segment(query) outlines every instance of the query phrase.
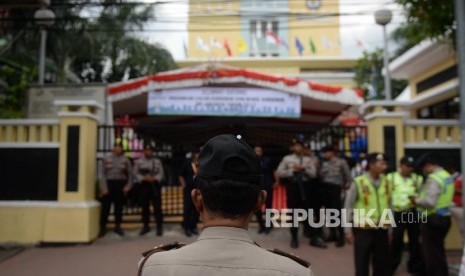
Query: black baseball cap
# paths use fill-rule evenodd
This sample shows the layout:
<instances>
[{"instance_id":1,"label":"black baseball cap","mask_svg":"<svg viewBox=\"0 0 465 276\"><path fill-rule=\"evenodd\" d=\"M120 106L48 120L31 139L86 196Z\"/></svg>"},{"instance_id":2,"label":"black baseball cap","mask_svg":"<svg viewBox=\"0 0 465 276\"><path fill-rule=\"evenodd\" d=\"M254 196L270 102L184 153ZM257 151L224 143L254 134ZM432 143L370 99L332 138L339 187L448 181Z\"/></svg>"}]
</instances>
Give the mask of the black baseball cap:
<instances>
[{"instance_id":1,"label":"black baseball cap","mask_svg":"<svg viewBox=\"0 0 465 276\"><path fill-rule=\"evenodd\" d=\"M325 147L321 148L321 152L332 152L336 151L333 149L335 148L329 145L326 145L328 146L323 146Z\"/></svg>"},{"instance_id":2,"label":"black baseball cap","mask_svg":"<svg viewBox=\"0 0 465 276\"><path fill-rule=\"evenodd\" d=\"M387 161L385 154L376 152L374 153L372 153L368 154L367 158L367 162L369 163L377 161Z\"/></svg>"},{"instance_id":3,"label":"black baseball cap","mask_svg":"<svg viewBox=\"0 0 465 276\"><path fill-rule=\"evenodd\" d=\"M415 164L415 159L411 156L405 156L400 159L400 164L402 164L413 167Z\"/></svg>"},{"instance_id":4,"label":"black baseball cap","mask_svg":"<svg viewBox=\"0 0 465 276\"><path fill-rule=\"evenodd\" d=\"M197 165L198 169L196 176L208 179L225 179L248 182L261 183L263 176L262 166L260 157L256 154L252 148L242 140L240 140L233 135L227 134L222 134L212 138L202 147Z\"/></svg>"},{"instance_id":5,"label":"black baseball cap","mask_svg":"<svg viewBox=\"0 0 465 276\"><path fill-rule=\"evenodd\" d=\"M292 143L293 145L298 143L305 147L305 139L304 135L300 134L296 136L292 141Z\"/></svg>"},{"instance_id":6,"label":"black baseball cap","mask_svg":"<svg viewBox=\"0 0 465 276\"><path fill-rule=\"evenodd\" d=\"M437 165L438 163L438 162L435 156L431 153L426 153L422 155L421 155L416 162L415 165L418 168L423 168L426 164L430 164Z\"/></svg>"},{"instance_id":7,"label":"black baseball cap","mask_svg":"<svg viewBox=\"0 0 465 276\"><path fill-rule=\"evenodd\" d=\"M151 144L145 144L144 149L145 150L152 150L153 152L154 148Z\"/></svg>"}]
</instances>

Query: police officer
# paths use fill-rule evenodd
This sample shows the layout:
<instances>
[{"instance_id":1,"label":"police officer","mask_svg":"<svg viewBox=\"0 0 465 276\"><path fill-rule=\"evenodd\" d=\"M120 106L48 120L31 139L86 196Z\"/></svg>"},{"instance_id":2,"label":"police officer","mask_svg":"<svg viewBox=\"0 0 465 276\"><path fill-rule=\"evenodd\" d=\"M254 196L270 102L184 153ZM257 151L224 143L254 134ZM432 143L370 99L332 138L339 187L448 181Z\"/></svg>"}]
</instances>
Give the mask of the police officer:
<instances>
[{"instance_id":1,"label":"police officer","mask_svg":"<svg viewBox=\"0 0 465 276\"><path fill-rule=\"evenodd\" d=\"M367 160L368 172L355 178L347 193L345 203L345 208L348 212L347 217L349 222L353 219L353 229L345 227L346 241L350 244L354 243L355 267L356 276L368 276L369 272L370 260L372 263L372 270L374 276L388 275L388 229L385 227L389 222L382 221L385 210L389 210L390 203L389 188L388 182L383 174L387 168L385 156L381 153L372 153L367 156Z\"/></svg>"},{"instance_id":2,"label":"police officer","mask_svg":"<svg viewBox=\"0 0 465 276\"><path fill-rule=\"evenodd\" d=\"M390 173L386 176L390 185L392 200L392 206L394 213L394 217L396 224L392 231L392 239L390 251L390 275L393 275L401 261L404 245L404 233L407 232L408 236L408 247L410 255L407 265L407 269L411 273L420 275L423 274L423 267L420 244L419 240L420 236L420 228L419 224L420 218L415 207L411 202L410 197L414 197L418 195L418 190L423 182L423 177L413 172L414 168L414 158L410 156L404 156L400 161L398 171Z\"/></svg>"},{"instance_id":3,"label":"police officer","mask_svg":"<svg viewBox=\"0 0 465 276\"><path fill-rule=\"evenodd\" d=\"M292 209L304 208L319 209L318 202L318 187L312 186L311 179L316 176L316 169L312 160L309 156L304 155L304 140L298 138L293 140L293 153L284 157L280 163L277 170L277 174L286 187L287 197L287 208ZM319 229L312 229L310 234L311 238L310 242L312 246L327 247L321 237L321 228ZM295 248L299 247L298 234L298 227L291 227L291 240L290 247ZM309 206L308 202L315 204L315 206ZM306 197L311 196L311 198Z\"/></svg>"},{"instance_id":4,"label":"police officer","mask_svg":"<svg viewBox=\"0 0 465 276\"><path fill-rule=\"evenodd\" d=\"M150 231L149 225L150 217L150 202L154 203L153 204L157 226L157 235L160 236L163 234L163 219L161 201L162 194L161 193L161 182L164 177L164 172L161 160L153 156L153 149L151 145L147 144L144 148L144 156L135 162L134 170L134 174L139 184L139 198L142 211L142 217L143 227L139 234L144 235Z\"/></svg>"},{"instance_id":5,"label":"police officer","mask_svg":"<svg viewBox=\"0 0 465 276\"><path fill-rule=\"evenodd\" d=\"M263 187L267 194L267 198L265 204L265 208L270 209L272 208L273 196L273 187L278 185L277 181L275 181L275 177L271 159L264 155L263 147L260 145L255 145L254 148L255 153L260 157L262 165L263 171ZM271 226L266 227L263 218L263 213L261 207L256 213L257 222L259 226L258 234L263 233L268 234L271 230Z\"/></svg>"},{"instance_id":6,"label":"police officer","mask_svg":"<svg viewBox=\"0 0 465 276\"><path fill-rule=\"evenodd\" d=\"M202 148L198 163L198 170L195 181L197 187L192 192L192 198L195 205L200 214L204 228L198 240L193 243L175 250L165 251L174 248L181 247L177 244L160 246L148 253L144 259L139 263L139 275L147 276L156 275L197 275L201 276L216 275L228 276L235 275L313 275L308 263L278 250L271 252L262 248L252 240L247 231L251 215L265 203L266 193L262 188L262 168L259 158L246 143L232 135L219 135L209 140Z\"/></svg>"},{"instance_id":7,"label":"police officer","mask_svg":"<svg viewBox=\"0 0 465 276\"><path fill-rule=\"evenodd\" d=\"M115 225L114 232L123 237L124 232L121 228L123 204L125 195L131 188L132 180L131 182L132 168L130 160L124 155L123 149L121 144L115 142L112 154L104 160L104 169L102 185L102 191L103 195L102 202L102 210L100 220L100 228L99 237L103 237L107 233L106 225L108 221L108 217L110 212L111 204L114 204L114 209Z\"/></svg>"},{"instance_id":8,"label":"police officer","mask_svg":"<svg viewBox=\"0 0 465 276\"><path fill-rule=\"evenodd\" d=\"M421 224L422 244L422 250L425 260L427 275L448 275L448 269L444 245L445 238L450 228L451 223L450 214L450 208L454 192L454 183L449 173L440 166L436 157L431 154L425 154L418 159L417 164L427 176L426 181L420 190L418 197L411 197L412 201L420 210L425 217L426 222Z\"/></svg>"},{"instance_id":9,"label":"police officer","mask_svg":"<svg viewBox=\"0 0 465 276\"><path fill-rule=\"evenodd\" d=\"M341 197L342 189L346 190L352 181L351 174L347 162L343 159L336 156L334 148L331 146L326 146L321 149L323 156L323 162L322 160L319 173L321 182L321 190L323 205L328 209L336 209L340 211L342 206ZM331 235L336 241L336 246L340 247L344 245L344 232L341 225L331 229Z\"/></svg>"}]
</instances>

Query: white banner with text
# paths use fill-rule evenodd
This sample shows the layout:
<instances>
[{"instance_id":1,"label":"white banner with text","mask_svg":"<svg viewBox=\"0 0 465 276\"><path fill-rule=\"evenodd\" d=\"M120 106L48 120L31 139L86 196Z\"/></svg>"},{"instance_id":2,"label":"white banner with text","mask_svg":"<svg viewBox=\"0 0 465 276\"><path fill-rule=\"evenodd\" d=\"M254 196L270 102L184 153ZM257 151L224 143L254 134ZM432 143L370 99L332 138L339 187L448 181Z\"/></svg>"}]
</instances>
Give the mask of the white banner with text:
<instances>
[{"instance_id":1,"label":"white banner with text","mask_svg":"<svg viewBox=\"0 0 465 276\"><path fill-rule=\"evenodd\" d=\"M217 116L239 116L264 117L299 118L301 114L301 99L299 95L294 95L274 90L258 88L215 87L201 87L197 88L192 88L169 90L155 91L149 92L148 99L148 115L194 115Z\"/></svg>"}]
</instances>

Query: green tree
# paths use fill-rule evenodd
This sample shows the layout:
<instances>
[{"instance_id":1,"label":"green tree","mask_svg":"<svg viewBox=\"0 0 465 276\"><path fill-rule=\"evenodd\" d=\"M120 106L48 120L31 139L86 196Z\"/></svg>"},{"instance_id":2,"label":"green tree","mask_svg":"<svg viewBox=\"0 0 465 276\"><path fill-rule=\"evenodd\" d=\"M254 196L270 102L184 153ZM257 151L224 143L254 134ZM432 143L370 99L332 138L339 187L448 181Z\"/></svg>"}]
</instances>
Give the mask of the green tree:
<instances>
[{"instance_id":1,"label":"green tree","mask_svg":"<svg viewBox=\"0 0 465 276\"><path fill-rule=\"evenodd\" d=\"M363 90L365 100L374 100L385 99L384 88L384 78L382 74L382 69L384 65L383 60L383 51L379 48L372 52L363 51L363 57L359 59L355 67L355 80L357 84L357 87ZM391 86L393 98L397 97L403 90L408 83L404 80L391 80Z\"/></svg>"},{"instance_id":2,"label":"green tree","mask_svg":"<svg viewBox=\"0 0 465 276\"><path fill-rule=\"evenodd\" d=\"M14 118L23 117L25 110L25 93L30 83L37 74L37 72L29 70L27 67L23 67L17 64L9 63L4 61L0 62L0 84L0 118Z\"/></svg>"},{"instance_id":3,"label":"green tree","mask_svg":"<svg viewBox=\"0 0 465 276\"><path fill-rule=\"evenodd\" d=\"M98 2L87 0L80 1L60 0L52 0L50 7L57 14L54 26L48 30L46 68L47 82L63 83L71 81L94 82L113 82L168 70L175 69L176 65L170 53L159 45L149 43L139 38L136 34L143 29L146 22L154 18L152 5L141 4L120 0L102 0ZM1 117L21 116L24 104L25 95L29 85L36 80L38 62L39 30L34 21L33 16L35 9L14 8L10 11L8 21L3 22L0 34L3 46L0 46L0 85L3 91L1 95L7 95L0 98L0 110L12 109L1 113Z\"/></svg>"},{"instance_id":4,"label":"green tree","mask_svg":"<svg viewBox=\"0 0 465 276\"><path fill-rule=\"evenodd\" d=\"M454 11L454 0L395 0L405 9L407 22L401 25L394 33L393 38L401 45L398 55L427 38L434 39L448 39L455 42Z\"/></svg>"}]
</instances>

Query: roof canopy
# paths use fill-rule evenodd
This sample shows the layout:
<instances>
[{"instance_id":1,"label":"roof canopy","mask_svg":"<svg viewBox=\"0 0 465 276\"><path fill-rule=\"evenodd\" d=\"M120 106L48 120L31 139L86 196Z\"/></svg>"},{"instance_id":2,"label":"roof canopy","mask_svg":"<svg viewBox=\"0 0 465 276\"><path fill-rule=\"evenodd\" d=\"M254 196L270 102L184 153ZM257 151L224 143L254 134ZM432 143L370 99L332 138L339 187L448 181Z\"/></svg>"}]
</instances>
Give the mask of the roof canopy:
<instances>
[{"instance_id":1,"label":"roof canopy","mask_svg":"<svg viewBox=\"0 0 465 276\"><path fill-rule=\"evenodd\" d=\"M328 124L343 110L349 106L362 104L363 100L360 91L339 87L323 85L298 79L262 73L213 63L209 63L193 67L151 75L123 82L110 84L108 90L108 100L112 102L115 115L129 115L135 117L146 117L147 101L147 92L151 91L212 86L235 87L261 87L302 96L302 115L300 119L293 119L285 120L293 123L318 124ZM185 119L174 116L167 116L163 118L157 117L157 121L173 122ZM285 119L264 119L282 121Z\"/></svg>"}]
</instances>

